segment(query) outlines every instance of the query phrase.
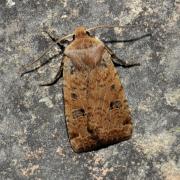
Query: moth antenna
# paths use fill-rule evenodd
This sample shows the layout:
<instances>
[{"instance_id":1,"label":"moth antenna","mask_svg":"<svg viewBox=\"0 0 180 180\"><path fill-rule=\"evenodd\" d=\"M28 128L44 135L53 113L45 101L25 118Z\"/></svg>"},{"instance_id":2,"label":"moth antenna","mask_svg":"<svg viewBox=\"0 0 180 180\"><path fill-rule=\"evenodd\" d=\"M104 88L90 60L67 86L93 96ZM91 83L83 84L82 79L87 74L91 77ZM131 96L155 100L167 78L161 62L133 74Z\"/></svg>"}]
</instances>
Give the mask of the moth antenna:
<instances>
[{"instance_id":1,"label":"moth antenna","mask_svg":"<svg viewBox=\"0 0 180 180\"><path fill-rule=\"evenodd\" d=\"M114 27L120 28L124 28L128 27L128 25L126 26L110 25L100 25L87 29L87 31L93 31L97 29L104 28L116 28ZM132 25L132 26L129 27L136 27Z\"/></svg>"},{"instance_id":2,"label":"moth antenna","mask_svg":"<svg viewBox=\"0 0 180 180\"><path fill-rule=\"evenodd\" d=\"M34 60L34 61L29 64L25 65L24 68L26 68L37 62L43 57L44 57L44 56L55 44L59 43L64 40L74 35L72 34L68 34L70 35L67 35L61 38L59 38L49 46L50 47L46 49L39 58Z\"/></svg>"},{"instance_id":3,"label":"moth antenna","mask_svg":"<svg viewBox=\"0 0 180 180\"><path fill-rule=\"evenodd\" d=\"M100 25L87 29L87 31L93 31L97 29L104 28L115 28L116 27L121 28L125 28L125 26L111 25Z\"/></svg>"}]
</instances>

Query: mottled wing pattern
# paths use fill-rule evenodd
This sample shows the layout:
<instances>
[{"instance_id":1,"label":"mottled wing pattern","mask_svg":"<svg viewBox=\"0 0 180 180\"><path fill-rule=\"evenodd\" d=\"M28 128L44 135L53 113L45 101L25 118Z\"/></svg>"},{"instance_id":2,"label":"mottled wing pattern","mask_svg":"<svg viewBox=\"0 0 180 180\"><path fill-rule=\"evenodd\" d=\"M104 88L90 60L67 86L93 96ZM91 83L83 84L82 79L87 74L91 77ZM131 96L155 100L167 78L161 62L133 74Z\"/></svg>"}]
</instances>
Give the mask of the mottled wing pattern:
<instances>
[{"instance_id":1,"label":"mottled wing pattern","mask_svg":"<svg viewBox=\"0 0 180 180\"><path fill-rule=\"evenodd\" d=\"M64 92L65 112L66 120L70 142L72 147L75 152L83 152L98 149L121 141L127 139L131 136L132 132L132 124L131 120L130 113L124 91L120 81L116 70L111 60L110 54L105 50L101 61L95 68L88 70L77 70L72 63L71 59L67 57L64 58L64 70L63 74L64 80Z\"/></svg>"}]
</instances>

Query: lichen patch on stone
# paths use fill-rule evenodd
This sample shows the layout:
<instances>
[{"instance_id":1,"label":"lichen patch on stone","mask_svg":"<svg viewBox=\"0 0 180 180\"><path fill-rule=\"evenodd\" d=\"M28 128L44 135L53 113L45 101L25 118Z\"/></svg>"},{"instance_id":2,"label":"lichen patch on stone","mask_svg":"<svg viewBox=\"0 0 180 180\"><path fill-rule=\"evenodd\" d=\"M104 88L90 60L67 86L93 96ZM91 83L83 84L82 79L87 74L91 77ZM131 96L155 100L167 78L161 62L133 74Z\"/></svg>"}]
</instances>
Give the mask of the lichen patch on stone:
<instances>
[{"instance_id":1,"label":"lichen patch on stone","mask_svg":"<svg viewBox=\"0 0 180 180\"><path fill-rule=\"evenodd\" d=\"M177 89L173 90L168 91L170 92L165 93L165 98L168 105L175 107L178 109L180 109L180 89Z\"/></svg>"},{"instance_id":2,"label":"lichen patch on stone","mask_svg":"<svg viewBox=\"0 0 180 180\"><path fill-rule=\"evenodd\" d=\"M157 165L157 166L160 170L162 174L162 176L164 179L165 180L179 180L180 178L180 166L179 168L177 164L176 166L176 163L172 160L169 161L160 165Z\"/></svg>"},{"instance_id":3,"label":"lichen patch on stone","mask_svg":"<svg viewBox=\"0 0 180 180\"><path fill-rule=\"evenodd\" d=\"M8 6L10 8L15 5L15 2L12 0L7 0L6 2L6 6Z\"/></svg>"},{"instance_id":4,"label":"lichen patch on stone","mask_svg":"<svg viewBox=\"0 0 180 180\"><path fill-rule=\"evenodd\" d=\"M53 106L53 104L50 98L49 97L45 97L41 99L40 98L39 102L43 102L50 108L54 107Z\"/></svg>"},{"instance_id":5,"label":"lichen patch on stone","mask_svg":"<svg viewBox=\"0 0 180 180\"><path fill-rule=\"evenodd\" d=\"M143 152L148 157L154 157L158 156L159 153L164 153L169 151L176 139L176 138L173 134L166 131L160 133L155 135L156 134L149 134L144 136L138 137L135 138L135 145L137 149L138 150Z\"/></svg>"}]
</instances>

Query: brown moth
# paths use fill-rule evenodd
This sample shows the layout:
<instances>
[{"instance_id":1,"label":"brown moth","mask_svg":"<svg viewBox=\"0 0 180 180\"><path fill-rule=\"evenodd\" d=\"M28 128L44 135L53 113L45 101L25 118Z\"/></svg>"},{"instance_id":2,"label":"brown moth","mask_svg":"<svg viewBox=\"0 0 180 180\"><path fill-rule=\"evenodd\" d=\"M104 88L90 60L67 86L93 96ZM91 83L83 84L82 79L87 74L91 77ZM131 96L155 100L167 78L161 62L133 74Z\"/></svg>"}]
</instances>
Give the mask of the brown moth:
<instances>
[{"instance_id":1,"label":"brown moth","mask_svg":"<svg viewBox=\"0 0 180 180\"><path fill-rule=\"evenodd\" d=\"M44 85L52 85L62 74L63 69L63 86L65 110L66 121L70 143L74 152L85 152L90 151L111 145L130 138L132 134L133 128L130 111L126 100L125 93L116 70L113 63L119 61L121 65L125 66L139 65L137 64L133 64L129 65L123 61L118 59L106 45L99 39L90 35L88 31L85 27L76 27L74 34L74 38L62 52L64 54L60 69L53 83L49 83ZM62 46L64 39L71 36L72 34L54 41ZM46 51L41 57L47 52Z\"/></svg>"},{"instance_id":2,"label":"brown moth","mask_svg":"<svg viewBox=\"0 0 180 180\"><path fill-rule=\"evenodd\" d=\"M98 39L88 35L84 27L80 27L75 29L75 40L67 46L64 52L65 56L64 61L64 69L63 73L64 81L64 94L65 112L66 120L70 142L72 147L75 152L79 152L90 151L105 146L119 142L130 137L132 133L132 125L130 113L124 91L119 79L116 69L115 69L111 59L111 54L107 51L103 42Z\"/></svg>"}]
</instances>

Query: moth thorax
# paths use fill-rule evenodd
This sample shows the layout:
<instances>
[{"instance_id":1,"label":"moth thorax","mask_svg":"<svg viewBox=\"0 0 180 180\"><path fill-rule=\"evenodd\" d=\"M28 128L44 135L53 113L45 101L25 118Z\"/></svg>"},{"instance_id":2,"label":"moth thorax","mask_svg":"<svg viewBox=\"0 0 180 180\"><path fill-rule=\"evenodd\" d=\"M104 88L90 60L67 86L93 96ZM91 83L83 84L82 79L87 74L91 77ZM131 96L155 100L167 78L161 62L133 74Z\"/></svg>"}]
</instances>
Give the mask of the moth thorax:
<instances>
[{"instance_id":1,"label":"moth thorax","mask_svg":"<svg viewBox=\"0 0 180 180\"><path fill-rule=\"evenodd\" d=\"M74 32L76 38L81 38L87 36L86 28L82 26L79 27L78 26L75 30L75 34Z\"/></svg>"}]
</instances>

